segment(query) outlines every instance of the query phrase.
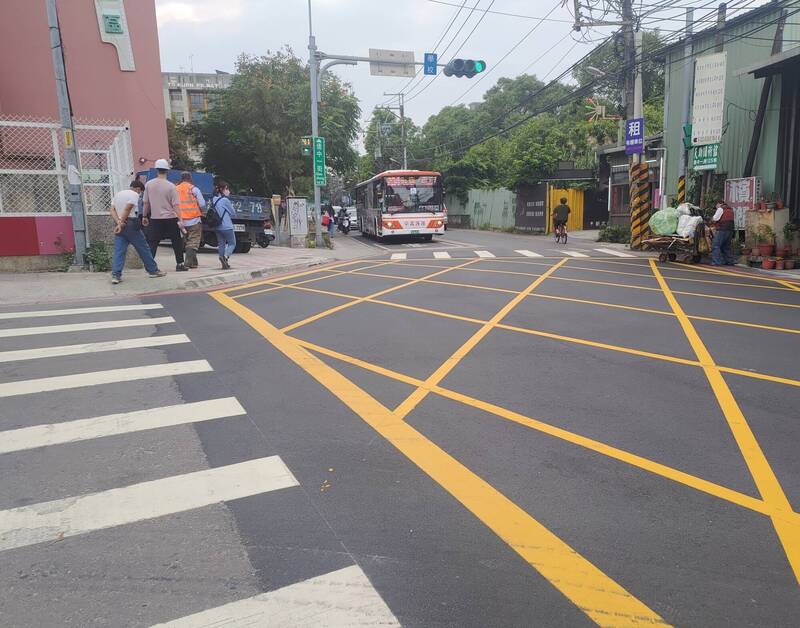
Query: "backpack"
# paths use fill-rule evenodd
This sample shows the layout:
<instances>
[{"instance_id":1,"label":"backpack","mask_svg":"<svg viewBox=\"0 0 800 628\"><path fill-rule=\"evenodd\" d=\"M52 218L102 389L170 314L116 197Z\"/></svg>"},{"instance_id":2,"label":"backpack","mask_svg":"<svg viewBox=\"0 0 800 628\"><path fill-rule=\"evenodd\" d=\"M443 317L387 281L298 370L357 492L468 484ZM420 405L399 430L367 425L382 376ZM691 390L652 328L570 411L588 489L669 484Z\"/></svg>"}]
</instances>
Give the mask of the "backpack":
<instances>
[{"instance_id":1,"label":"backpack","mask_svg":"<svg viewBox=\"0 0 800 628\"><path fill-rule=\"evenodd\" d=\"M223 220L224 214L227 213L227 209L223 209L222 216L216 209L216 205L222 197L218 197L216 201L212 202L212 206L207 212L205 218L205 223L210 229L215 229L221 225Z\"/></svg>"}]
</instances>

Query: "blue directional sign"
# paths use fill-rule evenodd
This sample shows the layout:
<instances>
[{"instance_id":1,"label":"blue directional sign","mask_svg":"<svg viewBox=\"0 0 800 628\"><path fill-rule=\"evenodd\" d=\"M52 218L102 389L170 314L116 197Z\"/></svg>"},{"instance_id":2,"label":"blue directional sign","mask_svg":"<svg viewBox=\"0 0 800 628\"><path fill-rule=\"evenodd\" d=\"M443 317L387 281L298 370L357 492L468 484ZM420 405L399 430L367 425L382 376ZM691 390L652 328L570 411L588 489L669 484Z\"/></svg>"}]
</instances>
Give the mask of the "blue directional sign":
<instances>
[{"instance_id":1,"label":"blue directional sign","mask_svg":"<svg viewBox=\"0 0 800 628\"><path fill-rule=\"evenodd\" d=\"M437 75L437 61L438 57L437 53L424 53L424 75Z\"/></svg>"},{"instance_id":2,"label":"blue directional sign","mask_svg":"<svg viewBox=\"0 0 800 628\"><path fill-rule=\"evenodd\" d=\"M634 118L626 121L625 146L625 151L627 155L636 154L642 154L644 150L644 122L643 118Z\"/></svg>"}]
</instances>

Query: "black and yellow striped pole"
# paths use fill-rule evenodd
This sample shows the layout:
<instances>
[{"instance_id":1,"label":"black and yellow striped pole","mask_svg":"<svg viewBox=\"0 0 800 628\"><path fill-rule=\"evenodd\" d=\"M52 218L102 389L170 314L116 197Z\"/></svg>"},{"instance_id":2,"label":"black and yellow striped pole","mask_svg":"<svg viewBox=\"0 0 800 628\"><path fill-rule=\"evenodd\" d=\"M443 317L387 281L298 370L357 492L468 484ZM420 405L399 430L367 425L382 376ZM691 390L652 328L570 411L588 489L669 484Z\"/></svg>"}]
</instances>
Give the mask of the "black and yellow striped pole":
<instances>
[{"instance_id":1,"label":"black and yellow striped pole","mask_svg":"<svg viewBox=\"0 0 800 628\"><path fill-rule=\"evenodd\" d=\"M678 179L678 188L677 199L679 204L686 203L686 177L682 174Z\"/></svg>"},{"instance_id":2,"label":"black and yellow striped pole","mask_svg":"<svg viewBox=\"0 0 800 628\"><path fill-rule=\"evenodd\" d=\"M651 213L651 202L649 178L649 167L647 163L630 164L630 188L631 230L631 249L642 250L642 240L649 238L650 230L648 223Z\"/></svg>"}]
</instances>

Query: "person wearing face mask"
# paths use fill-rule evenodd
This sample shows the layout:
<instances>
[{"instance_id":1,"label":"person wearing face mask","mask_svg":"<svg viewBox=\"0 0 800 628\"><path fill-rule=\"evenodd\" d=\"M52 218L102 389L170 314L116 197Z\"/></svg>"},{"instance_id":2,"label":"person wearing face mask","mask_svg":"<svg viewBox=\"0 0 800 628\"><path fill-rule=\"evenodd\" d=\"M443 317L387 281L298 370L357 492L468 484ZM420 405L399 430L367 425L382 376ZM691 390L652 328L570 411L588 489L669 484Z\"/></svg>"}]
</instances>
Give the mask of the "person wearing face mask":
<instances>
[{"instance_id":1,"label":"person wearing face mask","mask_svg":"<svg viewBox=\"0 0 800 628\"><path fill-rule=\"evenodd\" d=\"M212 208L220 218L220 222L215 228L218 245L218 253L222 269L230 269L229 259L235 248L236 244L236 239L232 219L235 214L235 211L229 198L230 192L228 183L220 179L215 182L215 192L211 204Z\"/></svg>"}]
</instances>

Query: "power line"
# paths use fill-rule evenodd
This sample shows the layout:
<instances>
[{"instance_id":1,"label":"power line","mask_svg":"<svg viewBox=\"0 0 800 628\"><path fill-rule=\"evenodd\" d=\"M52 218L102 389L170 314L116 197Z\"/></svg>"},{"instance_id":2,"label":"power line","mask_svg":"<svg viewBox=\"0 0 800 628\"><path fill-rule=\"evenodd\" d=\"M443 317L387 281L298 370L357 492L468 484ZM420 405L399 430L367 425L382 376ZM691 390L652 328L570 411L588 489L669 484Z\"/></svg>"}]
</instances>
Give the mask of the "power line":
<instances>
[{"instance_id":1,"label":"power line","mask_svg":"<svg viewBox=\"0 0 800 628\"><path fill-rule=\"evenodd\" d=\"M484 12L511 17L534 20L544 19L539 17L528 15L497 11L492 11L488 9ZM453 3L440 0L428 0L428 2L449 6L459 6ZM573 20L567 20L555 18L550 18L545 21L573 24Z\"/></svg>"}]
</instances>

